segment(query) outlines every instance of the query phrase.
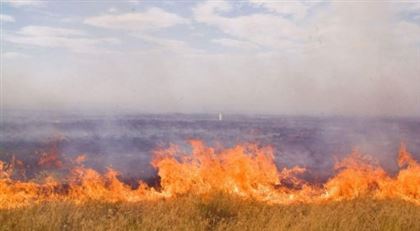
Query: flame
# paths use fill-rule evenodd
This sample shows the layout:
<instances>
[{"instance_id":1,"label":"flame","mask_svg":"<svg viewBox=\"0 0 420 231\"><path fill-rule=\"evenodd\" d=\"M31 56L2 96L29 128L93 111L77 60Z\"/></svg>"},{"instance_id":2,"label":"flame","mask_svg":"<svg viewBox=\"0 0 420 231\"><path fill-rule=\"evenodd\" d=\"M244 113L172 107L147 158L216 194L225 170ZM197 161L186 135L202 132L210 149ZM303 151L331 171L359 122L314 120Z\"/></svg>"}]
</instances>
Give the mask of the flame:
<instances>
[{"instance_id":1,"label":"flame","mask_svg":"<svg viewBox=\"0 0 420 231\"><path fill-rule=\"evenodd\" d=\"M136 189L120 181L118 172L111 168L104 174L83 166L86 156L82 155L70 161L73 165L66 177L58 177L51 174L41 179L23 180L18 178L22 173L23 162L18 161L14 158L8 163L0 162L0 208L13 208L50 201L70 201L78 204L93 200L112 202L124 201L129 202L175 198L184 194L204 195L216 192L224 192L248 199L252 199L269 203L289 204L294 203L321 203L331 201L349 200L359 197L370 197L378 199L386 199L393 198L405 200L420 205L420 165L414 160L403 143L400 148L398 162L400 169L397 175L391 176L369 157L356 151L336 164L335 168L338 173L322 185L315 185L305 181L298 176L306 170L301 167L286 168L279 170L274 161L274 150L270 147L260 147L254 144L238 145L232 148L218 150L207 146L200 141L191 141L192 153L185 153L175 146L156 151L152 165L157 169L160 180L159 188L150 187L141 181ZM43 156L38 163L63 163L58 154L54 154L52 158Z\"/></svg>"},{"instance_id":2,"label":"flame","mask_svg":"<svg viewBox=\"0 0 420 231\"><path fill-rule=\"evenodd\" d=\"M55 142L50 145L50 150L41 153L41 156L38 161L38 165L44 167L56 168L60 168L63 167L63 164L60 157L60 153L58 149L58 144Z\"/></svg>"}]
</instances>

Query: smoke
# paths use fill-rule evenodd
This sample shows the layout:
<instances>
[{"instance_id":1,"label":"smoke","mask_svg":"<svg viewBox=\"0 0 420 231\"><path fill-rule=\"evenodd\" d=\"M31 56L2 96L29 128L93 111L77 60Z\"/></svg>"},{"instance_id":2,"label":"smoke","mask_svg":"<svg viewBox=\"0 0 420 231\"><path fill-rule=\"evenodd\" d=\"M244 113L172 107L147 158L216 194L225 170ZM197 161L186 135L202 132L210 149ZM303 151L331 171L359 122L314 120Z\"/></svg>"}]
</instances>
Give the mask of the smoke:
<instances>
[{"instance_id":1,"label":"smoke","mask_svg":"<svg viewBox=\"0 0 420 231\"><path fill-rule=\"evenodd\" d=\"M55 134L64 136L59 149L66 155L88 154L88 165L101 169L111 165L125 174L142 175L154 175L149 163L153 149L173 143L184 145L187 139L200 139L212 145L232 146L243 141L275 146L278 166L302 165L318 173L320 178L330 175L335 155L339 158L355 149L375 156L390 172L397 167L393 158L400 142L404 141L415 154L420 152L420 143L415 139L419 130L418 120L398 117L414 117L420 115L420 93L418 85L420 81L420 26L403 15L411 13L405 4L383 3L343 3L333 2L308 12L308 16L295 23L299 30L290 30L295 40L289 48L283 44L258 44L252 30L240 30L239 34L224 34L224 23L235 29L250 19L233 14L228 17L217 11L205 11L208 17L217 17L217 23L192 22L200 18L191 15L191 35L185 41L160 38L156 35L140 35L121 31L117 33L125 43L111 52L92 53L86 54L66 52L52 49L47 52L41 48L33 49L31 54L13 59L4 59L2 94L6 111L15 108L31 109L12 116L5 116L0 135L2 151L30 157L35 150L42 149ZM221 48L211 41L243 46L253 44L252 49L239 49ZM177 115L135 114L140 113L205 113L198 116ZM264 36L283 34L276 32L277 28L267 23ZM220 123L210 113L228 113L227 120ZM203 29L219 31L213 35L201 34ZM280 114L285 116L259 117L254 114ZM241 113L249 116L228 116L236 113ZM124 116L129 112L136 116ZM126 35L134 38L125 40ZM254 20L263 17L261 13ZM44 113L34 113L34 109Z\"/></svg>"},{"instance_id":2,"label":"smoke","mask_svg":"<svg viewBox=\"0 0 420 231\"><path fill-rule=\"evenodd\" d=\"M302 115L415 116L420 114L418 83L420 79L419 53L420 26L402 17L405 4L379 3L332 3L309 15L306 21L299 23L299 38L295 45L286 49L268 47L252 50L238 50L214 48L197 37L193 44L181 43L191 49L175 47L152 48L139 44L134 48L120 47L116 52L92 54L62 54L55 51L15 60L5 60L3 92L5 107L12 108L47 109L116 112L163 112L204 113L214 112L283 114ZM266 25L268 31L271 25Z\"/></svg>"},{"instance_id":3,"label":"smoke","mask_svg":"<svg viewBox=\"0 0 420 231\"><path fill-rule=\"evenodd\" d=\"M112 167L121 173L125 179L154 178L156 173L150 163L156 150L166 148L171 144L177 145L186 152L190 152L188 140L198 139L215 148L228 148L239 144L252 143L262 146L271 146L274 150L276 163L279 168L301 166L308 170L306 178L311 181L324 181L333 174L333 167L336 161L341 159L356 149L362 153L370 155L380 163L388 172L393 173L398 169L395 159L401 141L405 142L415 158L419 158L420 144L416 138L420 128L418 120L405 119L379 118L323 117L269 116L251 116L224 114L224 121L218 121L218 114L189 115L177 114L167 115L132 115L104 116L80 114L54 114L30 112L25 113L21 111L14 115L8 113L0 135L1 160L8 162L12 155L28 164L37 164L41 157L56 164L57 158L42 157L43 153L57 152L62 159L73 159L80 155L86 155L85 165L101 171L106 171L107 167Z\"/></svg>"}]
</instances>

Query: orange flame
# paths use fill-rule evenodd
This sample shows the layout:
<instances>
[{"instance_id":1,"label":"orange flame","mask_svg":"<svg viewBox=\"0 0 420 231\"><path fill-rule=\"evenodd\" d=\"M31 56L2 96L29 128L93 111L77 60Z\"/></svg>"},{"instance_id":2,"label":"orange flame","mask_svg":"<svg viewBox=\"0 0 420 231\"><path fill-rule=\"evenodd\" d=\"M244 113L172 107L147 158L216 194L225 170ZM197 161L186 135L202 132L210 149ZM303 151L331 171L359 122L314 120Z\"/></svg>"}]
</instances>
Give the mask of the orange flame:
<instances>
[{"instance_id":1,"label":"orange flame","mask_svg":"<svg viewBox=\"0 0 420 231\"><path fill-rule=\"evenodd\" d=\"M349 200L359 197L370 197L378 199L396 198L408 201L420 205L420 166L411 156L403 143L400 148L398 162L401 171L395 176L390 176L376 163L369 158L356 151L335 165L338 173L322 185L314 185L299 178L299 174L306 170L300 167L286 168L280 171L275 164L274 159L273 149L269 147L260 147L254 144L237 145L233 148L218 150L206 146L200 141L191 141L192 153L183 153L175 146L162 150L158 150L152 164L158 171L160 179L160 185L159 189L147 186L144 182L139 182L140 186L134 189L118 179L118 173L110 167L105 174L101 174L94 170L81 166L86 156L80 156L72 162L76 164L68 176L59 181L53 175L45 177L42 181L37 180L23 181L13 179L16 160L12 160L9 164L0 161L0 208L14 208L47 201L71 201L75 203L83 203L90 200L98 200L110 202L124 201L129 202L136 202L146 200L155 200L163 198L174 198L186 194L204 195L215 192L224 192L242 197L270 203L288 204L293 203L321 203L329 201Z\"/></svg>"},{"instance_id":2,"label":"orange flame","mask_svg":"<svg viewBox=\"0 0 420 231\"><path fill-rule=\"evenodd\" d=\"M60 158L60 153L58 149L57 143L53 142L55 143L52 143L50 148L48 151L44 152L41 153L41 156L39 160L38 161L38 165L44 167L51 167L60 168L64 165L63 164Z\"/></svg>"}]
</instances>

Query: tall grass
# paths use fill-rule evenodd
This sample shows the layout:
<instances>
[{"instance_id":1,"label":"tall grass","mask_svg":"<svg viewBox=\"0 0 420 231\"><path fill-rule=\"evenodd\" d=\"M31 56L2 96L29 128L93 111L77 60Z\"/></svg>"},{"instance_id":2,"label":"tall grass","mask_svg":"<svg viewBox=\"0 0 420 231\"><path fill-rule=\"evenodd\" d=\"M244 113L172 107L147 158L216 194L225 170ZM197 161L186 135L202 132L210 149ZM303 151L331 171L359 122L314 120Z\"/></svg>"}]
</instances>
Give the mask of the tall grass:
<instances>
[{"instance_id":1,"label":"tall grass","mask_svg":"<svg viewBox=\"0 0 420 231\"><path fill-rule=\"evenodd\" d=\"M39 204L24 208L8 210L0 210L0 230L411 230L420 230L420 207L407 202L396 200L377 200L362 198L350 201L334 202L323 204L273 205L238 198L222 194L215 194L204 197L186 196L170 200L136 203L106 203L95 201L79 205L68 202L59 202Z\"/></svg>"}]
</instances>

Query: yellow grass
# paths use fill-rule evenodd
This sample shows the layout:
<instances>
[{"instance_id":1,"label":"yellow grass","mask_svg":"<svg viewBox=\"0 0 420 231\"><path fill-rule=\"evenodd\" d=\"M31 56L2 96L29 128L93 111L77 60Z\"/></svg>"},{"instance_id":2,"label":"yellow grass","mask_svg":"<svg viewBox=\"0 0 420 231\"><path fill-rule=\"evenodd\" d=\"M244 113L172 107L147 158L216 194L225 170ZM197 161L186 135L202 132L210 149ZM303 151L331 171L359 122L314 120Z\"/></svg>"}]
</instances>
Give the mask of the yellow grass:
<instances>
[{"instance_id":1,"label":"yellow grass","mask_svg":"<svg viewBox=\"0 0 420 231\"><path fill-rule=\"evenodd\" d=\"M207 197L185 196L176 199L137 203L106 203L94 201L82 205L78 205L68 202L45 203L24 208L8 210L0 210L0 230L306 230L420 230L420 207L410 203L398 200L377 200L362 198L350 201L334 202L320 205L312 204L288 205L269 205L261 202L247 201L234 197L222 194L215 194Z\"/></svg>"}]
</instances>

